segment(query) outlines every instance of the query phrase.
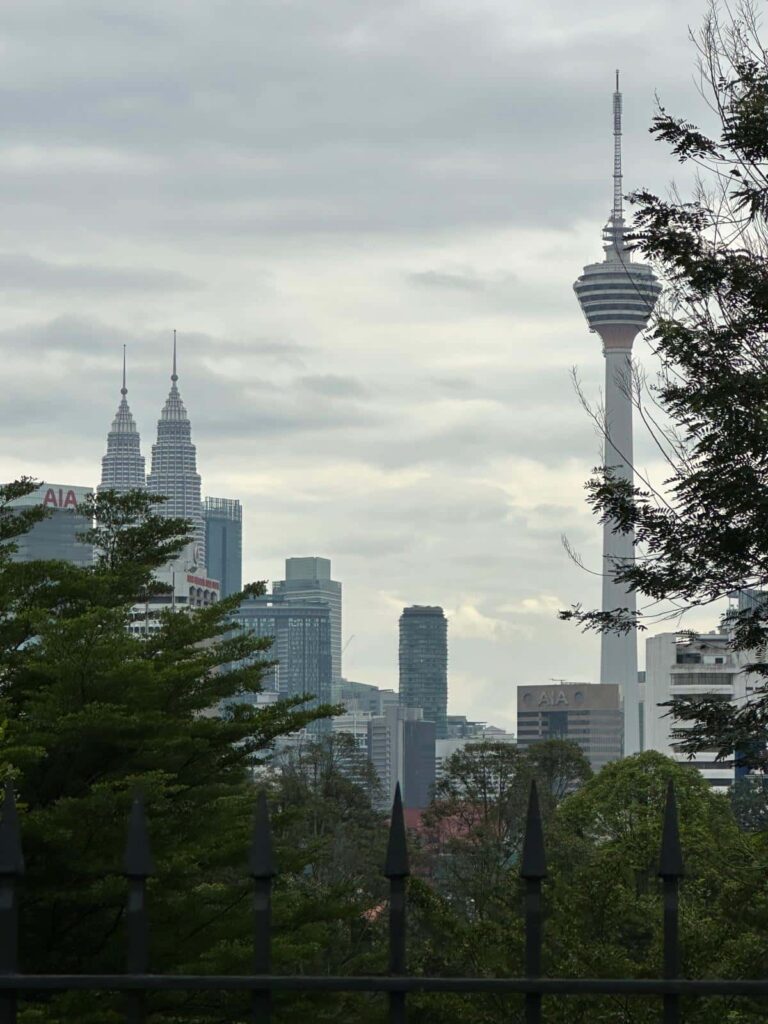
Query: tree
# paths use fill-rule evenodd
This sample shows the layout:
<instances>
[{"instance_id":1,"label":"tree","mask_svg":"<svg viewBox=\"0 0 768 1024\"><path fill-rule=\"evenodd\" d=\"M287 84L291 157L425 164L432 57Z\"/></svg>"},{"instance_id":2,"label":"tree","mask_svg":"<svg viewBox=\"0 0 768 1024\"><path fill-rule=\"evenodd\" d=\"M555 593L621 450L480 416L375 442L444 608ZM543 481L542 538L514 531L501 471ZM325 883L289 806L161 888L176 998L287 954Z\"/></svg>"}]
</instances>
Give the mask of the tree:
<instances>
[{"instance_id":1,"label":"tree","mask_svg":"<svg viewBox=\"0 0 768 1024\"><path fill-rule=\"evenodd\" d=\"M634 531L637 558L615 565L615 579L647 597L651 611L585 611L578 606L560 614L596 631L641 629L657 619L658 602L673 602L675 616L685 609L707 605L739 592L765 590L768 580L768 294L768 63L754 4L742 0L724 22L713 2L697 40L699 72L718 130L709 135L660 107L650 129L684 163L697 169L692 198L684 202L677 191L666 201L644 190L631 197L636 206L635 248L655 263L666 284L666 302L654 318L650 340L661 366L656 383L646 388L636 381L632 391L638 409L667 463L667 478L658 483L639 473L637 487L612 475L610 467L601 467L587 484L588 500L601 522L615 522L617 531ZM723 758L738 750L742 764L766 764L764 739L768 725L768 691L765 686L742 707L705 697L679 698L672 703L681 749L688 752L715 747ZM768 678L768 594L729 618L735 649L753 652L752 670Z\"/></svg>"},{"instance_id":2,"label":"tree","mask_svg":"<svg viewBox=\"0 0 768 1024\"><path fill-rule=\"evenodd\" d=\"M101 494L87 505L96 518L88 539L96 542L101 553L93 567L82 568L62 562L13 564L7 544L28 526L29 517L0 509L0 621L0 678L6 726L1 755L14 766L26 864L22 961L27 971L84 972L122 969L124 943L121 929L126 887L120 873L128 808L136 790L144 793L158 875L149 883L153 925L152 964L158 970L244 969L251 949L247 855L255 796L252 772L267 758L273 740L327 715L333 708L307 709L305 697L284 700L260 710L243 703L222 714L217 709L234 695L257 690L270 641L232 630L230 617L243 595L185 614L166 613L156 634L138 639L127 630L130 609L139 592L153 586L152 571L184 545L187 524L157 516L154 498L136 491L129 495ZM39 1014L29 1007L26 1020L103 1022L115 1019L113 997L72 994L53 998ZM169 997L163 1020L222 1019L203 998ZM6 499L31 483L4 489Z\"/></svg>"},{"instance_id":3,"label":"tree","mask_svg":"<svg viewBox=\"0 0 768 1024\"><path fill-rule=\"evenodd\" d=\"M736 780L730 790L729 797L733 814L741 829L749 833L768 832L768 779L762 775L755 776L751 775Z\"/></svg>"},{"instance_id":4,"label":"tree","mask_svg":"<svg viewBox=\"0 0 768 1024\"><path fill-rule=\"evenodd\" d=\"M663 901L658 869L663 814L668 783L674 781L685 873L680 888L680 934L683 974L688 977L749 977L762 971L764 957L759 945L768 904L755 890L765 865L764 853L739 832L725 796L714 792L693 766L681 764L652 750L610 764L560 805L547 835L549 878L544 891L551 917L546 926L548 970L580 976L659 977L662 967ZM659 1020L659 1005L633 1000L569 999L552 1008L553 1021L571 1024L597 1020L624 1020L645 1024ZM685 1006L685 1020L694 1024L718 1024L722 1020L753 1021L765 1019L767 1009L754 1002L743 1017L727 1015L737 1006L707 1000Z\"/></svg>"},{"instance_id":5,"label":"tree","mask_svg":"<svg viewBox=\"0 0 768 1024\"><path fill-rule=\"evenodd\" d=\"M504 742L471 743L448 758L435 788L433 800L424 817L427 859L440 888L473 916L492 916L511 899L517 899L515 875L522 841L531 780L537 780L544 814L549 816L566 794L579 786L592 774L589 764L580 748L572 742L561 740L546 740L533 745L525 751Z\"/></svg>"},{"instance_id":6,"label":"tree","mask_svg":"<svg viewBox=\"0 0 768 1024\"><path fill-rule=\"evenodd\" d=\"M544 972L555 977L659 977L662 969L663 895L657 872L667 785L675 782L685 874L680 887L680 928L683 972L686 977L761 977L765 968L764 933L768 917L768 901L762 881L768 860L764 838L740 833L725 796L713 792L695 769L651 751L609 764L565 797L544 820L548 877L544 882ZM513 870L493 917L467 917L458 904L418 882L412 887L413 917L417 936L413 956L418 969L433 974L518 975L524 964L524 890ZM660 1018L659 1000L569 996L546 999L546 1020L554 1024L591 1024L595 1021L655 1024ZM489 1024L526 1019L520 1000L488 996L452 1001L424 996L415 1001L419 1021L428 1024ZM686 1024L745 1024L767 1019L768 1009L758 1001L699 1000L684 1006Z\"/></svg>"}]
</instances>

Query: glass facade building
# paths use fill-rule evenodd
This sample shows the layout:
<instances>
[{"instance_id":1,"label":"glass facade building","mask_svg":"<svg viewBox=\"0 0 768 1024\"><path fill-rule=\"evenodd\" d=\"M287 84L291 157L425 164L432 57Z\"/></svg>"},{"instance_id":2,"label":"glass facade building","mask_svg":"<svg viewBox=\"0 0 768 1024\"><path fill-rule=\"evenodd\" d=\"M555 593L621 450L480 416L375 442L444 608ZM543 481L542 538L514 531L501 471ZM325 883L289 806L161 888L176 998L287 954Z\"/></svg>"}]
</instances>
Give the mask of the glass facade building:
<instances>
[{"instance_id":1,"label":"glass facade building","mask_svg":"<svg viewBox=\"0 0 768 1024\"><path fill-rule=\"evenodd\" d=\"M435 722L436 738L441 739L447 735L447 622L442 608L435 606L413 606L404 609L400 619L399 658L399 682L400 704L405 707L422 708L425 721Z\"/></svg>"},{"instance_id":2,"label":"glass facade building","mask_svg":"<svg viewBox=\"0 0 768 1024\"><path fill-rule=\"evenodd\" d=\"M208 575L221 583L221 596L226 597L242 590L242 507L240 502L234 499L206 497L203 508L205 523L205 543Z\"/></svg>"},{"instance_id":3,"label":"glass facade building","mask_svg":"<svg viewBox=\"0 0 768 1024\"><path fill-rule=\"evenodd\" d=\"M313 704L331 702L331 632L330 609L323 601L290 602L272 595L244 600L233 619L241 628L257 636L274 638L272 648L260 656L261 660L276 660L277 664L268 669L262 681L263 689L275 692L281 697L290 697L308 694L314 696Z\"/></svg>"},{"instance_id":4,"label":"glass facade building","mask_svg":"<svg viewBox=\"0 0 768 1024\"><path fill-rule=\"evenodd\" d=\"M92 492L91 488L74 485L64 485L44 483L29 495L13 502L12 506L22 508L42 505L49 513L47 518L35 524L30 531L16 539L16 551L13 557L14 561L26 562L36 560L61 560L85 567L93 563L93 547L80 541L77 536L92 527L90 521L77 512L77 506Z\"/></svg>"},{"instance_id":5,"label":"glass facade building","mask_svg":"<svg viewBox=\"0 0 768 1024\"><path fill-rule=\"evenodd\" d=\"M285 565L286 577L284 581L274 581L273 586L273 594L291 602L299 602L320 600L328 606L330 613L331 643L331 665L333 682L338 684L342 677L342 583L331 579L331 563L328 558L314 557L287 557Z\"/></svg>"}]
</instances>

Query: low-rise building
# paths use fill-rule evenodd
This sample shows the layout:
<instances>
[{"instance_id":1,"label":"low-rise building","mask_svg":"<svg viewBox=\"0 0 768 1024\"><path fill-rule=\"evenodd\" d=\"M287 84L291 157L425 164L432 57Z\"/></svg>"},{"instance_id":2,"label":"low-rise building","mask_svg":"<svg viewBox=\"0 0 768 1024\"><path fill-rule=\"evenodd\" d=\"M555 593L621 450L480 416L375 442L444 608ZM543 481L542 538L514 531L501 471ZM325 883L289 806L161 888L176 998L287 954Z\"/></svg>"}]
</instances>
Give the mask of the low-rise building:
<instances>
[{"instance_id":1,"label":"low-rise building","mask_svg":"<svg viewBox=\"0 0 768 1024\"><path fill-rule=\"evenodd\" d=\"M592 684L560 682L547 685L520 685L517 691L517 742L522 751L535 743L549 739L565 739L573 741L581 747L589 761L593 771L597 771L611 761L619 759L622 755L623 719L618 684Z\"/></svg>"}]
</instances>

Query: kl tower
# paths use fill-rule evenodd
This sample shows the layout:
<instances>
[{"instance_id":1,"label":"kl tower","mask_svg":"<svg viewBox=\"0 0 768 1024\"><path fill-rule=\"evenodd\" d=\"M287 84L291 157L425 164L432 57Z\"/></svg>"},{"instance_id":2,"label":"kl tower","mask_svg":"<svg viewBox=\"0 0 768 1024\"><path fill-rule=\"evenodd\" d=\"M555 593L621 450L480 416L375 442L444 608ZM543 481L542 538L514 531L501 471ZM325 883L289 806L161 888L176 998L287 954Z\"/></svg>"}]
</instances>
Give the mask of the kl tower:
<instances>
[{"instance_id":1,"label":"kl tower","mask_svg":"<svg viewBox=\"0 0 768 1024\"><path fill-rule=\"evenodd\" d=\"M612 211L603 232L605 260L587 266L573 286L591 331L600 336L605 360L605 428L604 465L612 468L615 475L633 483L633 440L631 382L633 340L646 326L662 289L649 266L633 263L625 239L626 231L623 214L621 149L622 119L622 98L617 70L613 106L614 162ZM639 690L637 676L637 634L632 630L625 634L605 633L601 635L600 683L619 683L624 708L624 756L640 751ZM607 612L619 608L636 610L636 595L616 583L613 577L615 564L634 560L633 533L613 533L614 523L605 522L603 536L603 564L602 609Z\"/></svg>"}]
</instances>

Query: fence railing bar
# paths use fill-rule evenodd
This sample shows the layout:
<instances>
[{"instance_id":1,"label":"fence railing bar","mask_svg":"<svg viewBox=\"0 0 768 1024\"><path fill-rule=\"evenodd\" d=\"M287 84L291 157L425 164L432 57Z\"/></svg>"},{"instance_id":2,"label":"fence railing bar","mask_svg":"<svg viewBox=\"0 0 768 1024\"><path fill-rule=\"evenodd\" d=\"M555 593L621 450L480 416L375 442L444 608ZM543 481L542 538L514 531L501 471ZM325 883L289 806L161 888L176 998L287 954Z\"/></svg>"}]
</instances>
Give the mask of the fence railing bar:
<instances>
[{"instance_id":1,"label":"fence railing bar","mask_svg":"<svg viewBox=\"0 0 768 1024\"><path fill-rule=\"evenodd\" d=\"M18 818L12 783L7 781L5 787L0 824L0 973L10 975L18 971L18 949L19 935L17 882L24 874L24 863ZM17 990L5 990L0 997L0 1024L17 1024Z\"/></svg>"},{"instance_id":2,"label":"fence railing bar","mask_svg":"<svg viewBox=\"0 0 768 1024\"><path fill-rule=\"evenodd\" d=\"M130 814L123 866L128 885L126 916L127 943L126 948L126 973L133 975L149 972L149 919L146 901L146 880L155 870L150 845L143 798L138 792L133 799ZM126 1018L129 1024L144 1024L146 1017L145 996L143 992L133 992L129 994Z\"/></svg>"},{"instance_id":3,"label":"fence railing bar","mask_svg":"<svg viewBox=\"0 0 768 1024\"><path fill-rule=\"evenodd\" d=\"M404 975L406 971L406 879L410 873L404 817L400 785L398 781L395 792L383 875L390 881L389 934L389 970L392 975ZM406 989L392 989L389 998L389 1024L406 1024Z\"/></svg>"},{"instance_id":4,"label":"fence railing bar","mask_svg":"<svg viewBox=\"0 0 768 1024\"><path fill-rule=\"evenodd\" d=\"M674 785L670 778L667 790L658 873L662 880L663 890L663 971L665 979L675 979L680 973L679 921L679 883L684 871ZM668 994L663 996L663 1024L680 1024L680 1002L678 994Z\"/></svg>"},{"instance_id":5,"label":"fence railing bar","mask_svg":"<svg viewBox=\"0 0 768 1024\"><path fill-rule=\"evenodd\" d=\"M0 974L0 991L46 992L70 990L129 992L143 989L147 991L207 991L250 992L261 989L273 991L342 992L422 992L523 994L538 993L549 996L618 995L645 997L671 995L690 997L717 997L724 996L768 999L768 979L753 980L737 979L656 979L508 978L474 978L418 976L388 976L228 975L79 975Z\"/></svg>"},{"instance_id":6,"label":"fence railing bar","mask_svg":"<svg viewBox=\"0 0 768 1024\"><path fill-rule=\"evenodd\" d=\"M520 875L525 881L525 972L529 979L539 978L542 971L542 947L543 943L541 893L542 881L547 875L542 823L536 783L533 779L530 789L520 869ZM542 994L532 990L525 997L525 1024L542 1024Z\"/></svg>"},{"instance_id":7,"label":"fence railing bar","mask_svg":"<svg viewBox=\"0 0 768 1024\"><path fill-rule=\"evenodd\" d=\"M266 794L262 791L257 802L249 861L249 872L254 884L253 901L254 916L253 927L253 970L255 975L267 975L271 967L271 902L272 880L277 873L274 860L268 806ZM252 990L251 1003L251 1024L267 1024L271 1021L272 995L269 986Z\"/></svg>"}]
</instances>

